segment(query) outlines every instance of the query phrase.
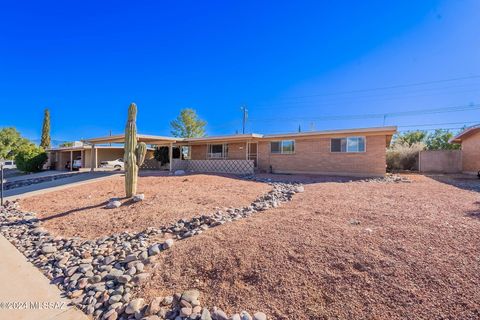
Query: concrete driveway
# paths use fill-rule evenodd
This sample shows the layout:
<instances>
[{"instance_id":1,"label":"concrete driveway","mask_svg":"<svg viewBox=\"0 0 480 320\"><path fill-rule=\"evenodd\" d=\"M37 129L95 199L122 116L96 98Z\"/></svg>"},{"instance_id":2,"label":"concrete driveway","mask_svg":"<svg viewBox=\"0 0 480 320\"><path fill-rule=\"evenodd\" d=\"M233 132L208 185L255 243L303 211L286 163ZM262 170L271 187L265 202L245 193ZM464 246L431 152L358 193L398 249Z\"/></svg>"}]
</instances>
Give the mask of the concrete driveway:
<instances>
[{"instance_id":1,"label":"concrete driveway","mask_svg":"<svg viewBox=\"0 0 480 320\"><path fill-rule=\"evenodd\" d=\"M117 175L123 174L123 172L117 171L101 171L97 172L92 172L84 173L65 178L30 185L16 188L4 191L4 200L14 200L20 198L26 197L43 193L62 189L76 185L92 182L97 180L106 179L111 177Z\"/></svg>"}]
</instances>

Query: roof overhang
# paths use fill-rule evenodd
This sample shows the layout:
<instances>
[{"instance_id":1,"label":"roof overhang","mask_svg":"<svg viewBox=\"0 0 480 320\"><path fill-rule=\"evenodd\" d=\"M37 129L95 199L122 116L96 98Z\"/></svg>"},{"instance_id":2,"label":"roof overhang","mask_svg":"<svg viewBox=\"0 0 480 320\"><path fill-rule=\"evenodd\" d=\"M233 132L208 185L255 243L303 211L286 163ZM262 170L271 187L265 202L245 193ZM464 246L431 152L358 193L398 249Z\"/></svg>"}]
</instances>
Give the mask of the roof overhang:
<instances>
[{"instance_id":1,"label":"roof overhang","mask_svg":"<svg viewBox=\"0 0 480 320\"><path fill-rule=\"evenodd\" d=\"M45 150L48 152L67 152L74 151L72 152L79 151L90 150L92 146L88 145L83 145L85 146L70 147L66 147L52 148ZM97 149L115 149L113 150L120 149L124 150L124 146L122 145L113 146L95 145L96 150ZM147 147L147 150L154 150L153 148Z\"/></svg>"},{"instance_id":2,"label":"roof overhang","mask_svg":"<svg viewBox=\"0 0 480 320\"><path fill-rule=\"evenodd\" d=\"M397 132L397 126L386 126L384 127L361 128L351 129L327 130L320 131L304 132L295 133L277 134L264 135L263 138L266 139L286 138L293 137L301 137L324 136L338 136L358 134L375 135L389 135L391 136Z\"/></svg>"},{"instance_id":3,"label":"roof overhang","mask_svg":"<svg viewBox=\"0 0 480 320\"><path fill-rule=\"evenodd\" d=\"M177 144L198 144L222 142L239 142L252 141L260 139L264 136L260 134L251 133L253 134L239 134L235 135L215 136L210 137L190 138L185 138L182 142Z\"/></svg>"},{"instance_id":4,"label":"roof overhang","mask_svg":"<svg viewBox=\"0 0 480 320\"><path fill-rule=\"evenodd\" d=\"M454 137L449 140L448 142L451 143L457 143L461 144L463 140L479 132L480 132L480 124L469 127L462 132L458 134Z\"/></svg>"},{"instance_id":5,"label":"roof overhang","mask_svg":"<svg viewBox=\"0 0 480 320\"><path fill-rule=\"evenodd\" d=\"M137 142L143 142L147 144L153 144L157 145L174 143L183 140L183 138L168 137L164 136L147 135L141 134L137 134ZM122 134L116 135L94 138L86 139L81 141L90 144L94 144L117 143L125 143L125 136Z\"/></svg>"}]
</instances>

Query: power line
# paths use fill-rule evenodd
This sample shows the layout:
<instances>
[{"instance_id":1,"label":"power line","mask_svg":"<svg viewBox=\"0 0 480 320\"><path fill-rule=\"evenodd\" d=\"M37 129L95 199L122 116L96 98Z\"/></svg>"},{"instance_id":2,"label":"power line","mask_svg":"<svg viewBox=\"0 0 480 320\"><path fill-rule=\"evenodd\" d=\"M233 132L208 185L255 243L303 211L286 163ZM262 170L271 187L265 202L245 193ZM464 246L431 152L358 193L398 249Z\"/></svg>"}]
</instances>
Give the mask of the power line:
<instances>
[{"instance_id":1,"label":"power line","mask_svg":"<svg viewBox=\"0 0 480 320\"><path fill-rule=\"evenodd\" d=\"M442 127L440 128L432 128L421 130L423 131L427 131L444 130L461 130L465 128L461 127L454 127L446 128ZM411 130L397 130L398 133L413 131Z\"/></svg>"},{"instance_id":2,"label":"power line","mask_svg":"<svg viewBox=\"0 0 480 320\"><path fill-rule=\"evenodd\" d=\"M463 105L450 107L437 108L418 110L414 110L398 112L386 113L346 115L334 115L314 117L300 117L292 118L294 117L286 118L266 118L250 119L254 122L284 121L301 120L309 120L323 121L344 120L367 119L386 119L386 118L407 116L443 113L458 112L476 110L480 109L480 104L471 104L467 105Z\"/></svg>"},{"instance_id":3,"label":"power line","mask_svg":"<svg viewBox=\"0 0 480 320\"><path fill-rule=\"evenodd\" d=\"M455 94L461 94L473 92L480 92L480 84L473 84L477 87L470 89L451 91L447 91L444 89L449 89L453 87L435 88L435 90L441 90L440 93L431 92L431 93L422 94L420 93L428 90L421 90L408 93L396 93L380 94L364 96L341 97L335 100L328 100L322 99L322 101L302 101L280 102L274 105L270 104L263 105L261 104L253 105L256 110L271 110L273 109L278 110L279 108L284 109L300 108L304 109L309 108L330 107L334 105L345 105L350 103L367 102L376 102L396 100L402 100L423 97L436 96L448 94L450 95ZM411 93L419 92L420 94L411 94Z\"/></svg>"},{"instance_id":4,"label":"power line","mask_svg":"<svg viewBox=\"0 0 480 320\"><path fill-rule=\"evenodd\" d=\"M396 126L400 128L403 127L426 127L430 126L449 125L459 125L464 124L462 125L471 124L480 123L480 120L476 121L460 122L441 123L429 124L424 124L406 125L402 125Z\"/></svg>"},{"instance_id":5,"label":"power line","mask_svg":"<svg viewBox=\"0 0 480 320\"><path fill-rule=\"evenodd\" d=\"M334 92L330 93L316 94L300 96L285 97L282 99L293 99L313 97L327 96L340 95L346 94L367 92L383 90L387 90L401 88L420 86L441 83L457 81L461 80L478 79L480 78L480 75L474 75L470 76L460 77L454 78L450 78L437 80L403 84L371 88L350 90Z\"/></svg>"}]
</instances>

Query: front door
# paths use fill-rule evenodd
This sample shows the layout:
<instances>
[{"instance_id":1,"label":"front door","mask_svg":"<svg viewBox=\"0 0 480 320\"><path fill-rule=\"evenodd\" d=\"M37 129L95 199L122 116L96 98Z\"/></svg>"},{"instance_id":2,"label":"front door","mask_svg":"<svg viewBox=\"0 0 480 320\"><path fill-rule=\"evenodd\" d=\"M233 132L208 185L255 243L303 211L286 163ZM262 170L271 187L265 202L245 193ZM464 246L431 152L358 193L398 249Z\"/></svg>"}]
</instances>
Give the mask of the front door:
<instances>
[{"instance_id":1,"label":"front door","mask_svg":"<svg viewBox=\"0 0 480 320\"><path fill-rule=\"evenodd\" d=\"M258 152L257 154L258 147L258 143L256 142L248 142L247 147L247 159L249 160L253 160L254 162L254 166L257 167L257 160Z\"/></svg>"}]
</instances>

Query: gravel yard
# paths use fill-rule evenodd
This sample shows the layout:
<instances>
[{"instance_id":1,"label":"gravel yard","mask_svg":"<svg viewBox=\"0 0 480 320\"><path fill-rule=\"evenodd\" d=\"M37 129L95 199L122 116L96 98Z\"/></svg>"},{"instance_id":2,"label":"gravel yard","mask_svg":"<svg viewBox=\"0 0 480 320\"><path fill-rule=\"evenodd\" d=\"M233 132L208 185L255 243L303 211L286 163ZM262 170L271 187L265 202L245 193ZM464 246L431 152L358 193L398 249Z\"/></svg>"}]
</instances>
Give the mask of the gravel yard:
<instances>
[{"instance_id":1,"label":"gravel yard","mask_svg":"<svg viewBox=\"0 0 480 320\"><path fill-rule=\"evenodd\" d=\"M111 198L124 197L124 177L117 177L23 199L19 202L22 210L35 212L42 221L43 226L56 235L69 236L79 236L88 239L92 239L124 231L140 231L153 226L160 227L184 218L188 218L205 213L211 213L217 208L234 206L238 207L248 205L257 197L272 189L268 184L236 179L231 177L200 174L183 176L147 176L139 177L138 192L145 194L145 200L137 203L131 203L121 199L123 205L115 209L104 209L106 202Z\"/></svg>"},{"instance_id":2,"label":"gravel yard","mask_svg":"<svg viewBox=\"0 0 480 320\"><path fill-rule=\"evenodd\" d=\"M251 217L211 229L204 233L178 242L174 248L157 256L157 261L146 268L154 277L139 290L138 295L151 299L196 287L202 294L202 304L219 307L231 314L243 310L261 310L274 319L480 319L480 194L475 191L480 180L466 180L457 185L458 180L436 179L410 174L411 183L350 182L346 179L287 176L291 180L304 180L305 192L295 196L292 202Z\"/></svg>"}]
</instances>

